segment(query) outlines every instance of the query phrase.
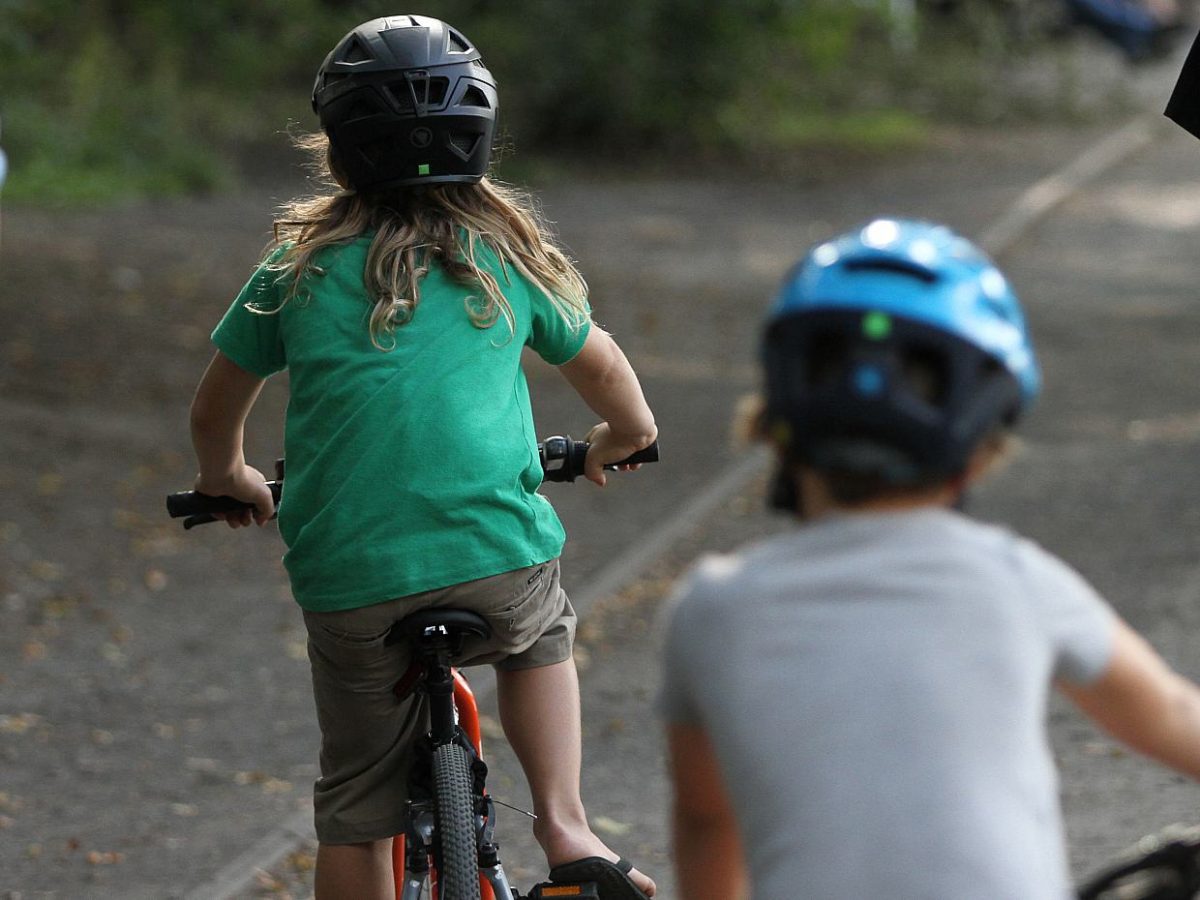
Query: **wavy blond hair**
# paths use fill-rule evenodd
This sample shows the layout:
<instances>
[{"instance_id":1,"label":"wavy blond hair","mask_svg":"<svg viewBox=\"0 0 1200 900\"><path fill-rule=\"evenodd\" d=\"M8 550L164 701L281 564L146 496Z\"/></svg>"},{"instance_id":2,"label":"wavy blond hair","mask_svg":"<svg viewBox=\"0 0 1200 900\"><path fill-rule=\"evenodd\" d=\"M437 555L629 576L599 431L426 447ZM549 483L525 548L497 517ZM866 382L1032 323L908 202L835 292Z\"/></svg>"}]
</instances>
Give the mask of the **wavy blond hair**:
<instances>
[{"instance_id":1,"label":"wavy blond hair","mask_svg":"<svg viewBox=\"0 0 1200 900\"><path fill-rule=\"evenodd\" d=\"M333 192L294 200L284 206L274 223L274 239L268 251L277 253L269 265L287 285L282 304L266 312L274 312L303 294L306 277L324 275L313 259L322 250L373 233L363 280L373 306L368 323L373 344L385 351L395 346L395 331L413 318L420 302L420 280L436 262L452 279L475 292L464 296L465 309L473 325L485 330L502 318L515 335L515 314L495 276L476 262L480 245L487 245L501 260L501 277L508 283L510 265L544 294L561 317L574 328L580 328L589 317L586 283L571 260L553 242L549 229L529 194L485 178L474 184L447 183L362 193L344 188L324 133L300 137L296 144L313 155L313 168Z\"/></svg>"}]
</instances>

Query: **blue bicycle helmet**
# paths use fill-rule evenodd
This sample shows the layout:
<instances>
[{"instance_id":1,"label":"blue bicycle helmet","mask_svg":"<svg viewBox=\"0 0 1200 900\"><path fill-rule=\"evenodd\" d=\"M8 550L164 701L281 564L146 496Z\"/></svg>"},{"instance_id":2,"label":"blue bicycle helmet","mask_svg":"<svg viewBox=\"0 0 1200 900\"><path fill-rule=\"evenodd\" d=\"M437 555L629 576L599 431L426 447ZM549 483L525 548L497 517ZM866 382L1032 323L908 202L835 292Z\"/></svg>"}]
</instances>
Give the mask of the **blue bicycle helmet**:
<instances>
[{"instance_id":1,"label":"blue bicycle helmet","mask_svg":"<svg viewBox=\"0 0 1200 900\"><path fill-rule=\"evenodd\" d=\"M479 51L459 32L439 19L408 15L373 19L356 27L339 42L322 63L313 90L312 105L331 144L337 167L356 191L372 191L407 185L480 182L488 169L498 109L496 81L482 63Z\"/></svg>"},{"instance_id":2,"label":"blue bicycle helmet","mask_svg":"<svg viewBox=\"0 0 1200 900\"><path fill-rule=\"evenodd\" d=\"M919 221L880 218L814 247L786 276L767 319L763 347L767 397L766 426L794 460L822 469L869 475L887 484L902 485L961 474L978 442L999 424L1013 424L1037 397L1040 378L1019 302L1002 274L981 250L944 226Z\"/></svg>"}]
</instances>

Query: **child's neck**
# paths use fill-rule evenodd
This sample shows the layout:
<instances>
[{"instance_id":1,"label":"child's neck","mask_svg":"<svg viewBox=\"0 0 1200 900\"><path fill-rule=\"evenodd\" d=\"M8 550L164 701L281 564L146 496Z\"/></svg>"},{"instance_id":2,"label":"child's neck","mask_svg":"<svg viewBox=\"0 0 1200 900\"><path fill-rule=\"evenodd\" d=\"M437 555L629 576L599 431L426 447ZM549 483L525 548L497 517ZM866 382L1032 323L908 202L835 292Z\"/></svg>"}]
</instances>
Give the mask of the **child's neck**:
<instances>
[{"instance_id":1,"label":"child's neck","mask_svg":"<svg viewBox=\"0 0 1200 900\"><path fill-rule=\"evenodd\" d=\"M926 490L898 492L877 497L862 503L854 504L839 503L831 494L824 480L815 473L802 470L800 474L800 489L803 499L800 517L805 521L813 521L834 515L910 512L923 509L951 508L956 505L961 495L963 486L956 482L948 482Z\"/></svg>"}]
</instances>

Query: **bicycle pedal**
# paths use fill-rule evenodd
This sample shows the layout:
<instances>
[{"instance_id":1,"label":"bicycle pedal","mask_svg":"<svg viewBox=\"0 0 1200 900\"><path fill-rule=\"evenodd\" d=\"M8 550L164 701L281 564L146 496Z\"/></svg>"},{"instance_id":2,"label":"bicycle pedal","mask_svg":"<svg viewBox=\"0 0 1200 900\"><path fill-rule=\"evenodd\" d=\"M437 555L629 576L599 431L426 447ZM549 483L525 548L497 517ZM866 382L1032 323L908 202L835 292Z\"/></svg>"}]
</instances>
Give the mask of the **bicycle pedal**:
<instances>
[{"instance_id":1,"label":"bicycle pedal","mask_svg":"<svg viewBox=\"0 0 1200 900\"><path fill-rule=\"evenodd\" d=\"M574 900L600 900L598 885L594 882L574 883L545 883L536 884L526 900L551 900L551 898L574 898Z\"/></svg>"}]
</instances>

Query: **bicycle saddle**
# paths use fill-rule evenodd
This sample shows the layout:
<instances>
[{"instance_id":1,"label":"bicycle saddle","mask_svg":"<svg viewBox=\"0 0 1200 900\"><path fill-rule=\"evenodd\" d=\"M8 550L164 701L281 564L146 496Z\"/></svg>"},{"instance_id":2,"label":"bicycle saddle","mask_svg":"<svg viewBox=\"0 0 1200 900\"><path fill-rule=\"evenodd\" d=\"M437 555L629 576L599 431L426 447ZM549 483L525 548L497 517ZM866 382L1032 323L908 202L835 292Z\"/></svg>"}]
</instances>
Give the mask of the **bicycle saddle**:
<instances>
[{"instance_id":1,"label":"bicycle saddle","mask_svg":"<svg viewBox=\"0 0 1200 900\"><path fill-rule=\"evenodd\" d=\"M445 628L449 636L488 638L491 634L491 629L486 619L476 613L467 610L448 608L432 608L409 615L394 624L385 643L391 644L403 639L419 637L429 628L440 627Z\"/></svg>"}]
</instances>

